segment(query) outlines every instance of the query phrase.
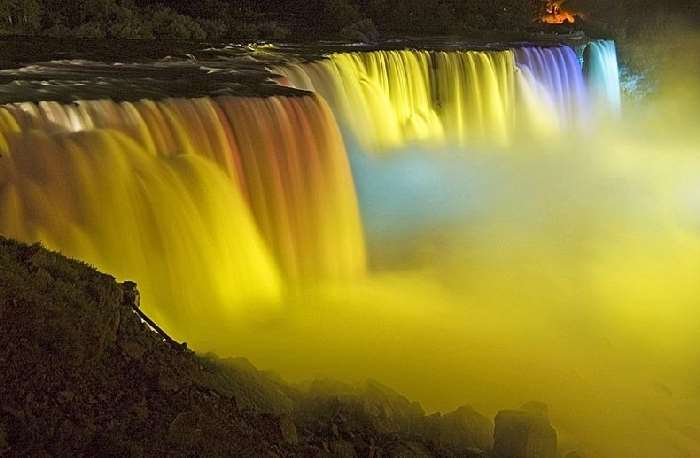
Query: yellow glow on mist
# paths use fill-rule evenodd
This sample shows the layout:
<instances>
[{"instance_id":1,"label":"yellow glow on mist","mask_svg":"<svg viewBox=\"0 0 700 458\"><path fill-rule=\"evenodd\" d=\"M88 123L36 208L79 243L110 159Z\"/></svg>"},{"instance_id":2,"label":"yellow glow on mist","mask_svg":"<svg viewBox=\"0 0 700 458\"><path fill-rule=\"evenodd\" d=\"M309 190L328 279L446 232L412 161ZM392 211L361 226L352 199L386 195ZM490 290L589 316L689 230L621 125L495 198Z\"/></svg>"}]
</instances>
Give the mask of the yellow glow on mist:
<instances>
[{"instance_id":1,"label":"yellow glow on mist","mask_svg":"<svg viewBox=\"0 0 700 458\"><path fill-rule=\"evenodd\" d=\"M326 80L316 74L313 85L372 147L399 147L424 142L435 148L447 139L471 144L486 136L495 138L499 155L472 151L449 165L468 180L476 170L488 179L477 198L485 204L481 213L467 214L449 227L433 227L414 237L390 265L395 269L364 275L364 246L349 167L331 114L321 99L207 99L133 103L27 104L0 108L0 147L10 151L0 168L1 232L29 241L39 240L123 277L138 279L147 310L199 350L248 356L257 364L293 379L327 376L348 380L375 377L434 409L450 409L467 402L489 415L534 399L548 402L565 451L576 448L590 457L683 458L700 456L697 426L700 422L700 313L697 299L700 295L700 151L696 126L700 111L687 85L652 105L590 133L566 132L551 112L536 105L541 99L523 74L513 69L513 53L465 53L436 61L448 71L479 68L484 81L446 79L437 82L441 92L474 91L473 105L446 102L437 109L429 100L424 55L406 52L379 56L337 56L304 69L307 75L322 65L350 76ZM526 117L546 135L552 131L567 134L520 145L511 128L517 96L531 102L533 116ZM305 285L294 295L283 294L296 280ZM332 93L362 95L351 102Z\"/></svg>"}]
</instances>

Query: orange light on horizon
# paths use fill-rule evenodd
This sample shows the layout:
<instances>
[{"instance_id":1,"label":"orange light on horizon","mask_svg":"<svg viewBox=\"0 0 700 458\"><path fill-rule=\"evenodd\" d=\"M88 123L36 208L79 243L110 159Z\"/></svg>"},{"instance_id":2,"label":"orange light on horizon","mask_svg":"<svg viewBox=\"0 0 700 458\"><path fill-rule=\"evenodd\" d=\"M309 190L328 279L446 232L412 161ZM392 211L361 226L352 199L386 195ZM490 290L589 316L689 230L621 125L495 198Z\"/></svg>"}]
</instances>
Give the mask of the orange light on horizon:
<instances>
[{"instance_id":1,"label":"orange light on horizon","mask_svg":"<svg viewBox=\"0 0 700 458\"><path fill-rule=\"evenodd\" d=\"M574 15L570 12L562 9L562 5L565 1L553 1L548 3L546 13L542 18L542 22L550 24L556 24L575 23L576 19Z\"/></svg>"}]
</instances>

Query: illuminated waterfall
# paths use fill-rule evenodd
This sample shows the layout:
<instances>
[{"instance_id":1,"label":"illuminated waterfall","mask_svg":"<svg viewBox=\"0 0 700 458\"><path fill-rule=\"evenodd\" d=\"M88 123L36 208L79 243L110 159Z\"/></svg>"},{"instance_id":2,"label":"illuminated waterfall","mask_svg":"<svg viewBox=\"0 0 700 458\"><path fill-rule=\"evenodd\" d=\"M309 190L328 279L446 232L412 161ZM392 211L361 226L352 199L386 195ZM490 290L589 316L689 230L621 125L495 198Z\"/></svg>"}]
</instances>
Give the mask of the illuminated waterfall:
<instances>
[{"instance_id":1,"label":"illuminated waterfall","mask_svg":"<svg viewBox=\"0 0 700 458\"><path fill-rule=\"evenodd\" d=\"M612 40L599 40L591 43L584 49L584 72L590 88L593 102L600 111L615 116L619 115L621 110L621 94L618 63L615 44Z\"/></svg>"},{"instance_id":2,"label":"illuminated waterfall","mask_svg":"<svg viewBox=\"0 0 700 458\"><path fill-rule=\"evenodd\" d=\"M328 58L274 68L292 86L317 93L308 96L186 98L131 102L99 100L63 104L52 102L0 105L0 233L29 242L39 241L123 278L136 279L143 292L145 305L162 322L186 333L202 304L221 313L234 313L248 304L277 304L285 294L316 283L359 278L365 271L364 237L350 165L338 124L367 152L380 152L416 143L426 146L512 145L523 135L549 136L587 125L593 109L619 111L619 88L614 43L601 41L587 46L583 68L571 48L563 46L480 51L376 51L331 54ZM398 176L392 168L384 176ZM445 182L437 174L434 183Z\"/></svg>"},{"instance_id":3,"label":"illuminated waterfall","mask_svg":"<svg viewBox=\"0 0 700 458\"><path fill-rule=\"evenodd\" d=\"M518 68L527 82L528 89L537 93L536 100L540 110L555 114L554 119L560 129L580 125L586 120L587 114L588 97L581 66L574 50L566 45L548 48L532 47L519 48L515 51Z\"/></svg>"},{"instance_id":4,"label":"illuminated waterfall","mask_svg":"<svg viewBox=\"0 0 700 458\"><path fill-rule=\"evenodd\" d=\"M332 54L329 59L301 65L293 65L279 69L287 77L288 83L295 87L318 93L328 101L343 125L348 126L362 144L380 149L395 147L412 140L442 138L445 134L432 102L432 90L429 78L431 59L429 53L424 51L379 51L377 52Z\"/></svg>"},{"instance_id":5,"label":"illuminated waterfall","mask_svg":"<svg viewBox=\"0 0 700 458\"><path fill-rule=\"evenodd\" d=\"M211 304L211 314L226 314L230 311L216 308L252 301L273 302L280 294L279 275L243 201L216 167L199 157L183 155L171 158L161 158L148 154L140 145L124 134L113 130L94 130L79 133L50 135L40 131L32 131L10 142L10 157L3 159L2 214L0 225L4 235L29 242L39 241L68 255L82 259L120 277L137 281L144 297L144 306L160 320L177 329L201 315L201 304Z\"/></svg>"},{"instance_id":6,"label":"illuminated waterfall","mask_svg":"<svg viewBox=\"0 0 700 458\"><path fill-rule=\"evenodd\" d=\"M551 136L576 128L587 128L598 113L591 110L619 110L619 86L616 92L617 67L614 42L591 43L586 63L586 76L574 50L568 46L535 47L529 46L499 51L453 51L445 52L412 50L336 53L317 61L287 64L274 69L283 76L283 84L317 93L328 100L343 127L368 151L382 151L416 142L442 143L465 146L485 144L510 145L521 135ZM590 91L602 95L599 103L590 101Z\"/></svg>"},{"instance_id":7,"label":"illuminated waterfall","mask_svg":"<svg viewBox=\"0 0 700 458\"><path fill-rule=\"evenodd\" d=\"M318 93L328 100L343 125L349 129L364 147L377 151L391 148L418 141L449 141L461 144L486 140L506 142L512 130L514 97L514 59L511 51L491 52L436 52L404 50L333 54L327 59L305 64L294 64L276 69L286 77L286 83L298 88Z\"/></svg>"},{"instance_id":8,"label":"illuminated waterfall","mask_svg":"<svg viewBox=\"0 0 700 458\"><path fill-rule=\"evenodd\" d=\"M207 306L207 312L234 312L241 304L275 302L287 287L301 283L354 278L364 271L364 244L352 179L339 131L327 105L318 97L277 97L252 99L224 97L209 99L127 102L85 101L70 105L52 103L8 105L0 108L0 150L3 154L0 170L0 233L28 242L41 241L52 248L87 261L122 278L136 279L142 289L145 306L164 322L179 330L190 329L198 307Z\"/></svg>"},{"instance_id":9,"label":"illuminated waterfall","mask_svg":"<svg viewBox=\"0 0 700 458\"><path fill-rule=\"evenodd\" d=\"M433 72L431 78L434 89L434 101L449 139L460 145L491 141L506 145L510 141L514 125L515 68L512 51L499 52L462 52L454 53L440 52L435 54Z\"/></svg>"}]
</instances>

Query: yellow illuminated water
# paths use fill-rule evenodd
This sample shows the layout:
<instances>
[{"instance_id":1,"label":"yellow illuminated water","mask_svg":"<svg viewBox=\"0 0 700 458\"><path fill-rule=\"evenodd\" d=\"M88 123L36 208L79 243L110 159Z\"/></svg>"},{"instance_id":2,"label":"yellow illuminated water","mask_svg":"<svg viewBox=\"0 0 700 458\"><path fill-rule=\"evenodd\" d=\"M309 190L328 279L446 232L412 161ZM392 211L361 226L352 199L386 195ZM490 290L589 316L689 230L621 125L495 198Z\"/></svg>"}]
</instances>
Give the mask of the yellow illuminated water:
<instances>
[{"instance_id":1,"label":"yellow illuminated water","mask_svg":"<svg viewBox=\"0 0 700 458\"><path fill-rule=\"evenodd\" d=\"M290 64L275 69L285 77L283 83L320 94L329 102L339 119L365 150L381 152L414 143L472 146L486 144L511 145L522 132L542 137L558 134L568 126L560 122L552 106L546 102L545 92L529 74L523 74L516 66L513 51L462 51L438 52L399 50L332 54L326 59L310 63Z\"/></svg>"},{"instance_id":2,"label":"yellow illuminated water","mask_svg":"<svg viewBox=\"0 0 700 458\"><path fill-rule=\"evenodd\" d=\"M557 97L535 74L516 68L514 51L436 53L395 51L345 54L283 70L290 83L323 95L306 97L177 99L123 103L104 101L8 105L0 109L0 233L28 241L39 241L123 278L138 281L145 309L168 330L200 350L246 357L293 380L319 376L349 381L374 377L423 403L429 411L452 409L467 402L488 415L534 400L548 402L563 452L576 449L593 458L684 458L700 456L700 281L700 138L694 126L700 111L694 77L672 81L656 100L587 131L574 129L562 112L575 112L568 98ZM330 107L363 147L355 155L395 150L405 154L369 154L354 173L374 172L380 182L362 202L384 218L394 217L402 233L363 234L348 157ZM452 219L431 218L432 213L391 212L401 206L450 209ZM374 239L375 269L365 274L365 235ZM442 192L403 195L412 188ZM697 76L696 68L677 73Z\"/></svg>"},{"instance_id":3,"label":"yellow illuminated water","mask_svg":"<svg viewBox=\"0 0 700 458\"><path fill-rule=\"evenodd\" d=\"M196 332L202 312L213 319L229 317L258 303L278 305L283 293L301 284L361 278L365 268L363 235L349 165L334 118L323 101L314 97L259 99L231 98L129 102L87 101L65 106L57 103L21 104L0 108L0 147L3 152L1 233L28 242L41 241L49 247L84 260L123 279L136 279L142 290L146 309L183 338Z\"/></svg>"},{"instance_id":4,"label":"yellow illuminated water","mask_svg":"<svg viewBox=\"0 0 700 458\"><path fill-rule=\"evenodd\" d=\"M276 305L281 293L279 272L242 198L214 165L195 155L161 158L149 154L131 138L115 130L96 130L83 132L49 134L39 131L28 132L11 142L10 155L4 159L1 226L3 234L24 241L40 241L49 247L88 262L123 279L137 279L144 296L146 309L170 328L183 329L201 314L201 303L211 304L216 315L236 317L236 304L258 302Z\"/></svg>"}]
</instances>

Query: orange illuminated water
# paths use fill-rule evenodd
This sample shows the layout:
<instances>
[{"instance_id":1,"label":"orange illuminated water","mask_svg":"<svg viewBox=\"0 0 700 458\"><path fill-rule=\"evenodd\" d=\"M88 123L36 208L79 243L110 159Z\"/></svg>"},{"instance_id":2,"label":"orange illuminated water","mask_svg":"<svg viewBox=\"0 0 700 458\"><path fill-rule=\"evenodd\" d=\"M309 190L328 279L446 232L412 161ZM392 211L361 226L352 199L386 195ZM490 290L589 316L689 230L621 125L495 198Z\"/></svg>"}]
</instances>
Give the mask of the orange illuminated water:
<instances>
[{"instance_id":1,"label":"orange illuminated water","mask_svg":"<svg viewBox=\"0 0 700 458\"><path fill-rule=\"evenodd\" d=\"M0 149L3 153L0 226L3 234L29 242L38 241L120 277L136 280L143 291L145 307L180 335L189 335L203 304L226 315L250 303L277 303L283 293L317 281L345 281L361 277L365 269L364 242L352 178L343 143L330 110L321 98L303 97L173 99L141 102L86 101L68 105L53 103L25 103L0 107Z\"/></svg>"}]
</instances>

